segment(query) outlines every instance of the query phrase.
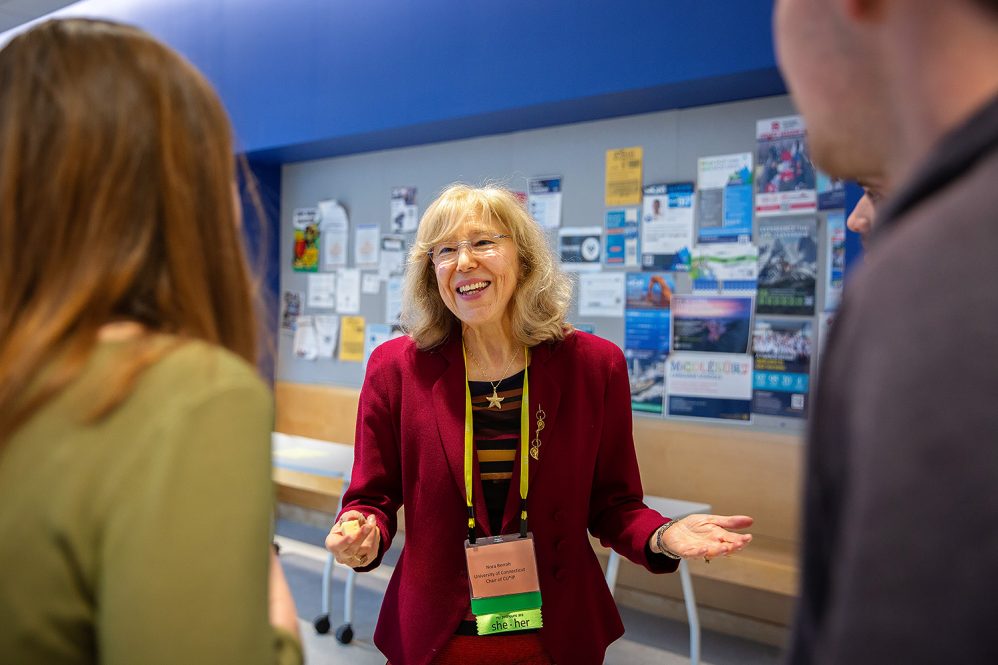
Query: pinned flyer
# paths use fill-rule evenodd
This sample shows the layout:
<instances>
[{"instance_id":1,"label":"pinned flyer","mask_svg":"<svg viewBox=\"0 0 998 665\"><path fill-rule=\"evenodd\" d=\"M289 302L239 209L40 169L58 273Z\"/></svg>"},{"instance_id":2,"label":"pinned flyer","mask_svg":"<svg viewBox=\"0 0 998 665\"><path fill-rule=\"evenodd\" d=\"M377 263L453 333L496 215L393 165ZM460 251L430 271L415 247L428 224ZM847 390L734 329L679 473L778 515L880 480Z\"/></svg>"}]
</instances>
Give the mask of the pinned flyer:
<instances>
[{"instance_id":1,"label":"pinned flyer","mask_svg":"<svg viewBox=\"0 0 998 665\"><path fill-rule=\"evenodd\" d=\"M756 196L755 208L757 216L788 215L814 212L817 208L816 171L810 159L805 125L802 116L788 116L757 121Z\"/></svg>"},{"instance_id":2,"label":"pinned flyer","mask_svg":"<svg viewBox=\"0 0 998 665\"><path fill-rule=\"evenodd\" d=\"M361 316L345 316L340 319L339 360L346 362L363 362L364 358L365 334L365 318Z\"/></svg>"},{"instance_id":3,"label":"pinned flyer","mask_svg":"<svg viewBox=\"0 0 998 665\"><path fill-rule=\"evenodd\" d=\"M639 146L606 150L605 197L605 205L609 207L614 206L625 206L640 205L642 201L642 184L643 148Z\"/></svg>"},{"instance_id":4,"label":"pinned flyer","mask_svg":"<svg viewBox=\"0 0 998 665\"><path fill-rule=\"evenodd\" d=\"M546 229L558 228L561 224L562 180L561 176L532 177L529 181L528 207L530 215L542 227Z\"/></svg>"}]
</instances>

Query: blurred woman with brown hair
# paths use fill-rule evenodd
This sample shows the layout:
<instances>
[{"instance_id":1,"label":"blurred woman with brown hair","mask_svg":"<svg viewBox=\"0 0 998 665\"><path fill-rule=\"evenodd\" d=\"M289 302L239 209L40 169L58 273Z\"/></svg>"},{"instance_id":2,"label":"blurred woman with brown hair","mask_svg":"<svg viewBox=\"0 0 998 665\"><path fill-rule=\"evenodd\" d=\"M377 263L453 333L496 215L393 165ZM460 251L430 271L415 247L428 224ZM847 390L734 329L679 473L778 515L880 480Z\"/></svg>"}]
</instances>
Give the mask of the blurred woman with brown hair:
<instances>
[{"instance_id":1,"label":"blurred woman with brown hair","mask_svg":"<svg viewBox=\"0 0 998 665\"><path fill-rule=\"evenodd\" d=\"M279 565L268 551L272 500L269 443L273 400L253 368L258 352L258 321L240 229L231 128L215 91L189 63L139 29L101 21L48 21L13 39L0 53L0 531L0 627L0 651L5 661L23 663L226 663L301 662L295 611Z\"/></svg>"}]
</instances>

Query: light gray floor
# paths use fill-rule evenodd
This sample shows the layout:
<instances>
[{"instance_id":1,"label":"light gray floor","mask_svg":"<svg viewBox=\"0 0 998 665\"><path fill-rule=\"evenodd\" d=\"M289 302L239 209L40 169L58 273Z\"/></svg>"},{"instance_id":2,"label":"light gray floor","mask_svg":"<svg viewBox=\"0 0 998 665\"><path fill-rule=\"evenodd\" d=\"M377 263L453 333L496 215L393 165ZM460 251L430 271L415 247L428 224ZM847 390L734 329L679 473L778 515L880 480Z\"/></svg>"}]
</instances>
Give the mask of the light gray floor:
<instances>
[{"instance_id":1,"label":"light gray floor","mask_svg":"<svg viewBox=\"0 0 998 665\"><path fill-rule=\"evenodd\" d=\"M354 639L349 645L340 644L332 634L343 621L343 601L346 573L342 566L335 570L331 619L332 628L327 635L317 635L311 622L320 612L321 577L324 561L322 546L324 531L286 520L279 520L277 527L278 540L283 544L281 558L301 619L300 626L308 665L384 665L385 659L371 641L377 616L390 570L399 557L395 547L385 558L384 571L379 570L359 576L355 590ZM605 665L678 665L688 662L688 629L686 624L620 607L626 631L625 636L610 646L605 659ZM704 630L702 638L702 665L777 665L780 661L778 648Z\"/></svg>"}]
</instances>

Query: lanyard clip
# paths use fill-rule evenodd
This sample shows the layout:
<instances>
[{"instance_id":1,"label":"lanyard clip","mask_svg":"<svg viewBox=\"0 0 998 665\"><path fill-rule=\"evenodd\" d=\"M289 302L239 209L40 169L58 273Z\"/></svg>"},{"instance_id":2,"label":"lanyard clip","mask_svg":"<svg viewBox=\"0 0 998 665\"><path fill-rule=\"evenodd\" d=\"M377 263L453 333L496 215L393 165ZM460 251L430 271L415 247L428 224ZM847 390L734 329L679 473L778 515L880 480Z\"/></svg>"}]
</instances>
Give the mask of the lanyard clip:
<instances>
[{"instance_id":1,"label":"lanyard clip","mask_svg":"<svg viewBox=\"0 0 998 665\"><path fill-rule=\"evenodd\" d=\"M520 538L526 538L528 530L527 508L526 503L526 499L521 498L520 507L521 511L520 518Z\"/></svg>"}]
</instances>

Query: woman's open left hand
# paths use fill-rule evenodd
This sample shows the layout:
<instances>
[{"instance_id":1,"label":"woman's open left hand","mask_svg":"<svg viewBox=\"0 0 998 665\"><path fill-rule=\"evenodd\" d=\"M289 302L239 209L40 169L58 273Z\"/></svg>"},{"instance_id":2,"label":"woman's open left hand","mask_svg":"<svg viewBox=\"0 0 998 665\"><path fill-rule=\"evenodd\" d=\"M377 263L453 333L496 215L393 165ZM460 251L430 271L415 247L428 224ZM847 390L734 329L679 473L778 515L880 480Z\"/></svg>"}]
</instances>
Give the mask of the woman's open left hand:
<instances>
[{"instance_id":1,"label":"woman's open left hand","mask_svg":"<svg viewBox=\"0 0 998 665\"><path fill-rule=\"evenodd\" d=\"M694 514L683 518L664 532L662 541L670 551L684 558L698 558L703 557L707 559L729 555L741 550L748 545L752 538L751 534L735 533L728 529L744 529L753 525L753 518L741 515L733 516L726 516L703 514Z\"/></svg>"}]
</instances>

